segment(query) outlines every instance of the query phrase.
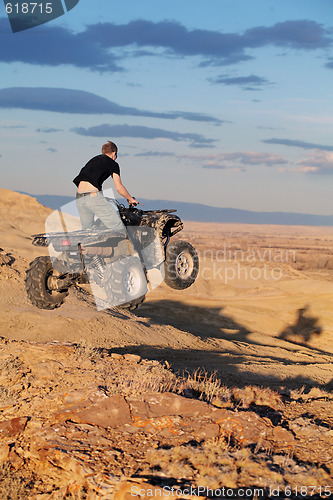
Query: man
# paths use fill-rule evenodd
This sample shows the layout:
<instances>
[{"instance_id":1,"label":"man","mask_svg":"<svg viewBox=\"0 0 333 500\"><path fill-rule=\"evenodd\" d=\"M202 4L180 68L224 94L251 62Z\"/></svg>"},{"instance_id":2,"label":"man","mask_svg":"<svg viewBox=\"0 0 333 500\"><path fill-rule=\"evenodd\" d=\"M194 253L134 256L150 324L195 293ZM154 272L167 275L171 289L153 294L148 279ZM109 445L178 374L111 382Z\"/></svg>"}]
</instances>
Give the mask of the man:
<instances>
[{"instance_id":1,"label":"man","mask_svg":"<svg viewBox=\"0 0 333 500\"><path fill-rule=\"evenodd\" d=\"M135 205L139 202L130 195L121 181L119 165L116 161L118 150L117 146L113 142L109 141L102 146L102 154L94 157L82 168L79 174L73 181L77 188L76 200L81 222L82 229L88 229L92 227L95 215L99 218L106 227L122 232L126 231L121 220L118 209L105 199L102 192L102 184L108 177L112 176L116 189L120 195L126 198L130 205Z\"/></svg>"}]
</instances>

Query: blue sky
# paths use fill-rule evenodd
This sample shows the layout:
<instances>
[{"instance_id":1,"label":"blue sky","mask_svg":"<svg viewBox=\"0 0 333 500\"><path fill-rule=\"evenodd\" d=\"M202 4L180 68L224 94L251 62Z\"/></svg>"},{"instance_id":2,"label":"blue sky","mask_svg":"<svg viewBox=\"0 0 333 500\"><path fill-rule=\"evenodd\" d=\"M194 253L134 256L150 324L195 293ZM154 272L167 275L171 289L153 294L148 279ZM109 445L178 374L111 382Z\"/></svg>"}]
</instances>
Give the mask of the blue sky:
<instances>
[{"instance_id":1,"label":"blue sky","mask_svg":"<svg viewBox=\"0 0 333 500\"><path fill-rule=\"evenodd\" d=\"M112 139L118 146L122 180L136 198L167 199L262 211L287 211L333 215L332 193L333 181L333 15L332 0L189 0L147 1L80 0L77 6L63 16L33 29L12 34L4 8L0 6L0 72L0 162L2 187L37 194L55 194L74 195L75 187L72 180L88 159L100 152L101 144ZM113 186L110 179L104 187Z\"/></svg>"}]
</instances>

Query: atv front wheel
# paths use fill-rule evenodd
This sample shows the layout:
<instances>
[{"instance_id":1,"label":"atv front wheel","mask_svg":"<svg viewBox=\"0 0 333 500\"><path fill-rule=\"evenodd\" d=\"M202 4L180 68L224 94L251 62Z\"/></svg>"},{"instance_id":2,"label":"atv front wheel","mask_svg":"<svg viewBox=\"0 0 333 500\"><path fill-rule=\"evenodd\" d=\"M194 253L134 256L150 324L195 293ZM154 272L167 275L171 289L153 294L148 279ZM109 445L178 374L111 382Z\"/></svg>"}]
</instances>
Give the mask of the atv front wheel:
<instances>
[{"instance_id":1,"label":"atv front wheel","mask_svg":"<svg viewBox=\"0 0 333 500\"><path fill-rule=\"evenodd\" d=\"M119 258L107 267L104 279L108 302L110 303L110 307L117 307L130 310L135 309L141 305L145 298L147 291L147 282L144 270L141 262L139 258L132 256Z\"/></svg>"},{"instance_id":2,"label":"atv front wheel","mask_svg":"<svg viewBox=\"0 0 333 500\"><path fill-rule=\"evenodd\" d=\"M199 260L197 252L191 244L185 241L180 240L167 245L165 265L165 275L164 282L170 287L177 290L182 290L191 286L197 277L199 270Z\"/></svg>"},{"instance_id":3,"label":"atv front wheel","mask_svg":"<svg viewBox=\"0 0 333 500\"><path fill-rule=\"evenodd\" d=\"M34 305L42 309L52 310L60 306L68 294L68 290L63 290L61 291L52 289L52 280L59 274L52 267L51 259L47 256L36 257L38 258L31 262L27 271L26 270L25 287L28 297L32 303Z\"/></svg>"}]
</instances>

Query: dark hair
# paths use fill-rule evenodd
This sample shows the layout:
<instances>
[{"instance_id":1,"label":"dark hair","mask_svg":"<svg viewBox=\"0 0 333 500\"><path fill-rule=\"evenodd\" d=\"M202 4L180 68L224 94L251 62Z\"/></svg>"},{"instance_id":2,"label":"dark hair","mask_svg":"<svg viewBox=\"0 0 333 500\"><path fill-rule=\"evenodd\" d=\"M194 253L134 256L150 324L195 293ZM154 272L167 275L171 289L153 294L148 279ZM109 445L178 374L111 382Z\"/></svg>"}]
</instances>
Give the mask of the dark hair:
<instances>
[{"instance_id":1,"label":"dark hair","mask_svg":"<svg viewBox=\"0 0 333 500\"><path fill-rule=\"evenodd\" d=\"M112 152L116 152L117 154L118 149L116 145L113 142L109 141L107 143L102 146L102 154L111 154Z\"/></svg>"}]
</instances>

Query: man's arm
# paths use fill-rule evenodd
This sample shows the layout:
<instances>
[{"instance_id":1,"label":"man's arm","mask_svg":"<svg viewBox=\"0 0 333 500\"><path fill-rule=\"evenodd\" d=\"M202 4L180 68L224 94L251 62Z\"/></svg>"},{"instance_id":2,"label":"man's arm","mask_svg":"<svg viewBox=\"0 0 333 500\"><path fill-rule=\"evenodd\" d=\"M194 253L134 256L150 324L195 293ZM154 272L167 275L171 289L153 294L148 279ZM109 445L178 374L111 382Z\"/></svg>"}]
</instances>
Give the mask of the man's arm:
<instances>
[{"instance_id":1,"label":"man's arm","mask_svg":"<svg viewBox=\"0 0 333 500\"><path fill-rule=\"evenodd\" d=\"M138 201L130 195L125 187L122 183L122 182L120 177L121 176L115 173L113 175L113 179L117 192L122 196L126 198L130 205L131 204L138 204Z\"/></svg>"}]
</instances>

